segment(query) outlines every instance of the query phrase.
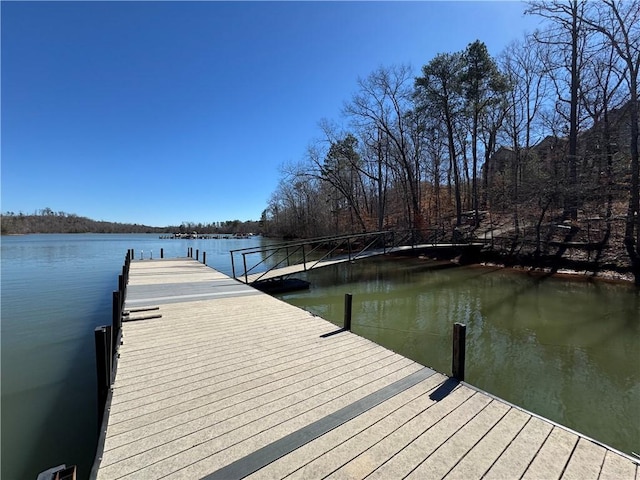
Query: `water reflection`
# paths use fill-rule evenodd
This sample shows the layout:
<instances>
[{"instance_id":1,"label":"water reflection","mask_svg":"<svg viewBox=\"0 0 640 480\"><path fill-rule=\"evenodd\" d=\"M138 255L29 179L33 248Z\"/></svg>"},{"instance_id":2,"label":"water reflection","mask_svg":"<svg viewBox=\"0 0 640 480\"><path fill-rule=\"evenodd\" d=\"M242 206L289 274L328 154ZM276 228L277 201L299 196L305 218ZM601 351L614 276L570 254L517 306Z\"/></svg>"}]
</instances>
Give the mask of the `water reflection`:
<instances>
[{"instance_id":1,"label":"water reflection","mask_svg":"<svg viewBox=\"0 0 640 480\"><path fill-rule=\"evenodd\" d=\"M638 288L626 285L577 281L494 268L474 267L435 268L437 264L423 260L396 258L370 260L324 268L305 274L312 285L311 291L282 295L283 299L341 325L343 317L344 293L353 293L352 328L355 332L421 363L446 373L450 373L452 324L456 322L467 323L467 381L505 399L627 452L640 451L640 338L640 305Z\"/></svg>"}]
</instances>

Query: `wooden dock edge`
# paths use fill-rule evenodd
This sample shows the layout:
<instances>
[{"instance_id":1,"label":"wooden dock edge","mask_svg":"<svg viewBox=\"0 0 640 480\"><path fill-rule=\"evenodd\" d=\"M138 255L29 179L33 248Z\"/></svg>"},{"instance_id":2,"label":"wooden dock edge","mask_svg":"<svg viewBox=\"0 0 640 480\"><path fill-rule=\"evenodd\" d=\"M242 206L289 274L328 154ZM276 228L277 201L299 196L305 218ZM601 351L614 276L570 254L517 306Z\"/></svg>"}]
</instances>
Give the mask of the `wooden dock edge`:
<instances>
[{"instance_id":1,"label":"wooden dock edge","mask_svg":"<svg viewBox=\"0 0 640 480\"><path fill-rule=\"evenodd\" d=\"M519 406L508 401L471 384L461 380L460 384L465 386L475 391L507 405L526 414L538 419L579 437L580 438L595 444L611 452L621 456L637 465L640 469L640 458L635 457L619 450L578 431L571 429L571 428L556 422L548 418Z\"/></svg>"}]
</instances>

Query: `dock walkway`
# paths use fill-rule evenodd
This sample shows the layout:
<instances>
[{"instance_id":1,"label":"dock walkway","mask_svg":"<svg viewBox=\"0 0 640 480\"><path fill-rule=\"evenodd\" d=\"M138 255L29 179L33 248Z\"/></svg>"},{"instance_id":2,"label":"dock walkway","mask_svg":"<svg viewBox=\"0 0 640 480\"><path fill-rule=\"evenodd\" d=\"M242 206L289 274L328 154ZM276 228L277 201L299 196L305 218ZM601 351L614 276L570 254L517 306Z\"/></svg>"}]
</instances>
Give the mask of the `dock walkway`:
<instances>
[{"instance_id":1,"label":"dock walkway","mask_svg":"<svg viewBox=\"0 0 640 480\"><path fill-rule=\"evenodd\" d=\"M456 381L347 331L336 334L336 325L253 289L191 259L136 261L131 264L125 309L156 307L161 318L144 318L138 312L122 325L123 338L113 390L108 399L103 431L92 476L101 479L234 479L315 478L374 479L420 478L476 479L523 478L528 479L587 478L640 480L639 466L627 456L476 389Z\"/></svg>"}]
</instances>

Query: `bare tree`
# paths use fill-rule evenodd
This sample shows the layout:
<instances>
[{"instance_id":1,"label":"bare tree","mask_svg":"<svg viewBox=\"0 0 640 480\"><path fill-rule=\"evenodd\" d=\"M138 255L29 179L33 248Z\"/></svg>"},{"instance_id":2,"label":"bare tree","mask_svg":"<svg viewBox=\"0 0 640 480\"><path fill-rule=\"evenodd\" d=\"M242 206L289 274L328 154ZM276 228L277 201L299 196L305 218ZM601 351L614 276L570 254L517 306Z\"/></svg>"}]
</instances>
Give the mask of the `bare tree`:
<instances>
[{"instance_id":1,"label":"bare tree","mask_svg":"<svg viewBox=\"0 0 640 480\"><path fill-rule=\"evenodd\" d=\"M390 157L396 172L400 175L399 179L407 190L407 205L409 227L418 227L422 220L420 192L420 169L416 170L410 134L411 127L407 120L406 114L412 109L411 84L412 80L411 71L408 66L393 66L386 68L382 67L370 74L367 78L358 80L359 92L344 106L344 112L351 120L356 129L377 129L388 143Z\"/></svg>"},{"instance_id":2,"label":"bare tree","mask_svg":"<svg viewBox=\"0 0 640 480\"><path fill-rule=\"evenodd\" d=\"M625 231L624 243L632 264L636 283L640 285L640 174L638 138L639 134L638 74L640 69L640 2L636 0L603 0L592 5L588 12L582 12L581 19L615 49L620 59L626 65L626 71L624 77L629 89L630 131L629 145L630 149L631 171L630 192Z\"/></svg>"},{"instance_id":3,"label":"bare tree","mask_svg":"<svg viewBox=\"0 0 640 480\"><path fill-rule=\"evenodd\" d=\"M509 192L513 208L513 219L516 239L520 231L519 208L521 197L521 184L523 180L523 166L529 163L531 146L542 138L542 134L539 125L540 121L539 116L541 109L546 97L547 87L547 78L539 55L538 44L531 36L527 36L523 41L514 41L509 45L500 58L500 67L510 86L508 93L508 108L506 112L506 120L502 133L513 153L510 176L505 182ZM534 178L529 177L528 182L533 182Z\"/></svg>"},{"instance_id":4,"label":"bare tree","mask_svg":"<svg viewBox=\"0 0 640 480\"><path fill-rule=\"evenodd\" d=\"M548 69L555 84L559 102L558 107L566 103L569 109L568 120L569 124L568 139L567 165L568 175L564 186L565 194L565 216L573 220L577 220L578 204L577 192L575 187L577 182L577 165L579 121L579 88L581 77L582 62L586 43L586 29L583 19L586 3L582 0L536 0L530 1L527 13L536 14L550 21L549 26L545 31L537 31L534 35L537 41L550 47L550 54L547 58ZM565 87L562 82L568 84L569 93L568 98L564 96ZM568 75L568 80L561 74L564 70ZM569 58L565 58L568 51ZM558 112L563 113L560 108Z\"/></svg>"}]
</instances>

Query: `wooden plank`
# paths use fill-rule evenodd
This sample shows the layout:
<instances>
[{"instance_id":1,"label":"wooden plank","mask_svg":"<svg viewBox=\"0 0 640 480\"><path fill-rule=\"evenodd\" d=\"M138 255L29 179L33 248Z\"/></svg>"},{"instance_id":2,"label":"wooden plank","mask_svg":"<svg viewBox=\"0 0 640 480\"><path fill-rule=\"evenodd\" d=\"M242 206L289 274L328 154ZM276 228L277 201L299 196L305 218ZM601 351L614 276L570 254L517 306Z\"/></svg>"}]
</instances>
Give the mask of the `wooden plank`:
<instances>
[{"instance_id":1,"label":"wooden plank","mask_svg":"<svg viewBox=\"0 0 640 480\"><path fill-rule=\"evenodd\" d=\"M621 480L626 479L633 480L636 476L636 470L637 466L632 461L607 450L604 460L599 479L604 480Z\"/></svg>"},{"instance_id":2,"label":"wooden plank","mask_svg":"<svg viewBox=\"0 0 640 480\"><path fill-rule=\"evenodd\" d=\"M536 417L530 417L523 429L518 434L508 447L503 451L499 457L487 472L483 478L490 480L505 480L513 478L521 478L538 451L542 446L553 428L553 425Z\"/></svg>"},{"instance_id":3,"label":"wooden plank","mask_svg":"<svg viewBox=\"0 0 640 480\"><path fill-rule=\"evenodd\" d=\"M350 455L341 448L342 456L354 457L342 465L338 462L332 462L334 451L329 451L317 460L296 471L288 478L299 479L322 477L326 475L330 478L363 478L375 471L382 464L401 450L414 439L417 431L421 431L442 416L443 412L456 407L466 400L468 392L459 390L450 396L449 401L439 404L427 397L421 397L418 407L421 411L402 424L394 425L393 421L397 416L392 417L391 421L381 421L377 428L365 433L365 437L356 438L355 441L366 447L362 452L360 447ZM413 405L408 411L400 412L401 416L412 413ZM424 426L420 426L420 418L426 422Z\"/></svg>"},{"instance_id":4,"label":"wooden plank","mask_svg":"<svg viewBox=\"0 0 640 480\"><path fill-rule=\"evenodd\" d=\"M439 411L435 423L418 426L418 432L408 432L400 430L397 435L410 435L408 443L400 450L393 453L389 452L381 466L374 471L367 478L376 479L403 478L408 475L419 465L468 422L482 411L492 401L490 397L473 391L473 394L462 404L443 417ZM460 391L471 390L461 386ZM430 409L432 413L436 413L434 410Z\"/></svg>"},{"instance_id":5,"label":"wooden plank","mask_svg":"<svg viewBox=\"0 0 640 480\"><path fill-rule=\"evenodd\" d=\"M286 457L265 467L248 478L261 479L282 478L288 475L300 478L320 478L333 472L337 467L348 463L398 428L398 426L407 422L435 403L428 394L447 379L443 376L438 374L422 382L415 387L391 399L350 422L340 427L290 454Z\"/></svg>"},{"instance_id":6,"label":"wooden plank","mask_svg":"<svg viewBox=\"0 0 640 480\"><path fill-rule=\"evenodd\" d=\"M163 445L138 457L130 464L118 463L116 476L131 473L141 463L146 466L145 471L146 478L170 478L169 473L174 472L182 478L201 478L248 454L329 414L411 373L416 370L411 364L389 366L379 370L376 380L373 376L363 377L357 381L337 388L332 391L299 401L291 405L287 401L283 408L264 416L257 412L258 418L248 420L243 417L234 417L217 426Z\"/></svg>"},{"instance_id":7,"label":"wooden plank","mask_svg":"<svg viewBox=\"0 0 640 480\"><path fill-rule=\"evenodd\" d=\"M583 438L580 438L563 474L561 478L564 480L583 480L596 479L599 477L606 451L603 447Z\"/></svg>"},{"instance_id":8,"label":"wooden plank","mask_svg":"<svg viewBox=\"0 0 640 480\"><path fill-rule=\"evenodd\" d=\"M114 430L119 435L118 440L119 445L143 437L150 437L171 430L170 435L175 434L178 427L183 428L193 423L198 424L201 418L210 415L215 415L220 417L230 415L232 411L239 412L247 411L267 405L283 397L299 395L316 385L323 386L328 382L335 382L342 378L347 379L345 370L323 371L318 368L313 368L274 382L267 380L249 383L243 382L239 385L232 384L227 388L215 390L207 390L193 401L188 401L169 410L150 415L143 419L138 417ZM363 372L363 363L357 362L354 365L356 372Z\"/></svg>"},{"instance_id":9,"label":"wooden plank","mask_svg":"<svg viewBox=\"0 0 640 480\"><path fill-rule=\"evenodd\" d=\"M531 417L517 409L511 408L507 414L483 437L445 477L447 479L457 479L464 480L472 478L482 478L522 429Z\"/></svg>"},{"instance_id":10,"label":"wooden plank","mask_svg":"<svg viewBox=\"0 0 640 480\"><path fill-rule=\"evenodd\" d=\"M435 374L434 371L425 367L417 372L391 384L349 405L334 413L304 427L242 458L203 478L210 480L226 480L230 478L243 478L252 473L300 448L334 429L344 424L403 392Z\"/></svg>"},{"instance_id":11,"label":"wooden plank","mask_svg":"<svg viewBox=\"0 0 640 480\"><path fill-rule=\"evenodd\" d=\"M354 375L363 374L391 362L397 361L398 356L389 351L364 350L362 357L356 357L353 369L334 370L341 362L334 362L328 363L338 352L334 349L325 352L319 352L305 356L299 356L295 361L285 358L281 361L272 365L266 365L262 368L258 365L245 371L240 368L236 375L233 371L224 372L220 375L215 375L194 386L189 391L178 388L176 392L163 398L155 398L142 397L142 403L134 406L126 405L123 411L127 412L134 411L133 415L126 413L119 417L114 417L114 421L119 422L136 417L135 412L146 405L152 406L148 413L159 411L166 407L171 407L177 400L182 404L184 409L196 406L207 400L211 394L224 391L228 393L228 389L232 388L234 392L249 390L261 385L266 385L282 379L287 380L299 380L309 376L321 374L325 371L329 371L330 377L334 383L340 381L346 374L348 379ZM345 343L341 352L341 356L347 355L352 344Z\"/></svg>"},{"instance_id":12,"label":"wooden plank","mask_svg":"<svg viewBox=\"0 0 640 480\"><path fill-rule=\"evenodd\" d=\"M554 427L523 476L523 480L536 480L542 478L560 478L578 441L578 437L562 428L558 427Z\"/></svg>"},{"instance_id":13,"label":"wooden plank","mask_svg":"<svg viewBox=\"0 0 640 480\"><path fill-rule=\"evenodd\" d=\"M419 479L428 475L437 478L443 478L482 438L486 436L497 423L504 418L510 407L503 403L493 400L472 419L441 445L409 474L406 478Z\"/></svg>"},{"instance_id":14,"label":"wooden plank","mask_svg":"<svg viewBox=\"0 0 640 480\"><path fill-rule=\"evenodd\" d=\"M280 366L295 373L287 377L287 383L312 375L321 375L330 368L334 375L355 368L359 368L364 364L388 355L368 345L364 345L345 339L322 351L311 343L302 343L298 345L291 345L291 350L285 354L278 350L257 359L255 354L248 354L244 357L230 357L224 365L216 355L210 359L198 358L205 363L203 367L189 364L192 368L185 371L184 375L166 383L155 382L136 384L135 382L126 388L119 389L118 401L115 405L140 399L144 400L152 396L156 400L171 396L173 390L178 390L181 395L189 391L199 389L201 381L211 385L253 371L264 373L265 383L269 380L266 374L272 373L274 368ZM343 364L341 356L350 354L349 364ZM251 362L261 362L262 366L252 367ZM300 367L296 368L290 362L295 361L300 362ZM317 361L322 361L324 365L317 365ZM281 345L286 347L287 343Z\"/></svg>"}]
</instances>

